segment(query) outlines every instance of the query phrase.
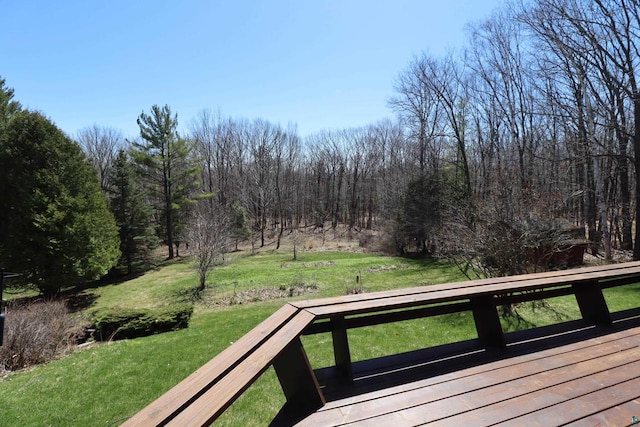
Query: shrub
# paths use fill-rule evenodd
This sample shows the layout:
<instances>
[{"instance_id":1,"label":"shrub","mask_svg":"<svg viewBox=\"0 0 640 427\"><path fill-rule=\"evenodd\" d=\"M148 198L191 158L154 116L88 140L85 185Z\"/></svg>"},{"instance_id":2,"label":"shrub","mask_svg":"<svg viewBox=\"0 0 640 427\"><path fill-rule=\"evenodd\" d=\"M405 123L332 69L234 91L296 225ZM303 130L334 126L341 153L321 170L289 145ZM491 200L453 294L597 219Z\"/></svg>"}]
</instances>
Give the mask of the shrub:
<instances>
[{"instance_id":1,"label":"shrub","mask_svg":"<svg viewBox=\"0 0 640 427\"><path fill-rule=\"evenodd\" d=\"M70 313L63 301L55 300L39 302L19 307L7 307L6 316L4 342L0 349L0 370L16 370L47 362L68 351L75 346L77 340L84 332L84 327L78 317Z\"/></svg>"},{"instance_id":2,"label":"shrub","mask_svg":"<svg viewBox=\"0 0 640 427\"><path fill-rule=\"evenodd\" d=\"M193 305L186 303L151 309L120 309L112 308L93 312L93 324L96 330L96 339L103 341L108 340L140 337L179 329L186 328L193 312Z\"/></svg>"}]
</instances>

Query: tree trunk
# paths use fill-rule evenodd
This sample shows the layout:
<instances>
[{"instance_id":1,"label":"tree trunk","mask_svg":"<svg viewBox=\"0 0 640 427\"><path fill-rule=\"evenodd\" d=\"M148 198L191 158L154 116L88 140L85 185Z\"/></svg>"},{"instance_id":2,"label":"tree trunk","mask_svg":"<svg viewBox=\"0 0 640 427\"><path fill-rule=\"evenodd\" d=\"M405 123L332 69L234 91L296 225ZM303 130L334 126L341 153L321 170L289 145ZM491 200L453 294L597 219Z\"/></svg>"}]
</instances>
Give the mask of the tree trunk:
<instances>
[{"instance_id":1,"label":"tree trunk","mask_svg":"<svg viewBox=\"0 0 640 427\"><path fill-rule=\"evenodd\" d=\"M619 128L617 130L619 145L618 169L619 177L622 224L621 250L633 250L632 227L632 222L630 206L631 204L631 195L629 187L629 172L627 154L627 149L628 139Z\"/></svg>"},{"instance_id":2,"label":"tree trunk","mask_svg":"<svg viewBox=\"0 0 640 427\"><path fill-rule=\"evenodd\" d=\"M635 189L636 209L635 220L636 224L635 235L635 241L633 253L633 260L640 260L640 210L637 205L640 203L640 92L636 91L634 93L634 125L635 129L633 137L634 158L635 176Z\"/></svg>"},{"instance_id":3,"label":"tree trunk","mask_svg":"<svg viewBox=\"0 0 640 427\"><path fill-rule=\"evenodd\" d=\"M172 215L172 209L169 194L165 198L166 220L166 231L168 251L168 259L174 259L173 238Z\"/></svg>"}]
</instances>

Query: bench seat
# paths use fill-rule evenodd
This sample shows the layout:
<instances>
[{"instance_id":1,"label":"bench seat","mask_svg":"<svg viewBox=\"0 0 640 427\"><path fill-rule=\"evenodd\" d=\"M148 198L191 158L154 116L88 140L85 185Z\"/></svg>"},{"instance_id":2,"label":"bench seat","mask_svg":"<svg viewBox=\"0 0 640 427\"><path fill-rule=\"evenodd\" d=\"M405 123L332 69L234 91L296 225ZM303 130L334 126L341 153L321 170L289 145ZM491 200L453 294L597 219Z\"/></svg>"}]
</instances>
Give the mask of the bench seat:
<instances>
[{"instance_id":1,"label":"bench seat","mask_svg":"<svg viewBox=\"0 0 640 427\"><path fill-rule=\"evenodd\" d=\"M512 292L525 292L576 284L606 281L615 276L618 280L617 285L625 284L621 282L623 276L630 275L629 282L637 281L637 277L640 273L640 264L616 264L594 268L590 268L514 276L425 286L405 289L314 300L298 301L290 303L296 307L310 311L318 318L326 318L338 315L345 316L385 310L404 308L424 304L432 304L469 299L476 296L505 294Z\"/></svg>"}]
</instances>

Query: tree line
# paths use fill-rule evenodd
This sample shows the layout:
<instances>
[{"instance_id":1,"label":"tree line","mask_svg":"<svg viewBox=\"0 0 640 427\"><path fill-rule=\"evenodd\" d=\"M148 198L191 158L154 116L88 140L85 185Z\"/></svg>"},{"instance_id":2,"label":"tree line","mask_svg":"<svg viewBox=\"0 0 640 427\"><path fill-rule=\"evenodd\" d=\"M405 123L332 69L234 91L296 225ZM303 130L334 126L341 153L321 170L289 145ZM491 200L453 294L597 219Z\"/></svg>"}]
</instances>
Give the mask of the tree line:
<instances>
[{"instance_id":1,"label":"tree line","mask_svg":"<svg viewBox=\"0 0 640 427\"><path fill-rule=\"evenodd\" d=\"M279 239L302 228L375 230L384 246L396 252L445 255L470 264L481 260L501 275L521 271L526 250L545 242L560 246L565 228L584 230L594 252L611 259L613 249L632 251L634 259L640 259L640 228L632 226L640 221L640 95L637 82L640 53L640 2L636 0L535 0L509 2L485 19L468 25L468 41L464 49L437 56L424 51L413 58L398 75L387 103L396 116L360 128L326 130L301 138L294 124L285 127L262 119L231 118L205 109L188 123L186 132L178 133L178 115L168 106L153 106L137 118L141 136L127 141L118 130L96 125L83 129L74 137L95 169L97 180L119 231L121 262L130 271L160 240L167 244L169 258L176 256L181 244L195 241L208 229L227 230L212 240L250 240L253 246L264 245L269 235ZM1 105L5 123L11 123L11 102ZM2 257L9 252L2 242Z\"/></svg>"}]
</instances>

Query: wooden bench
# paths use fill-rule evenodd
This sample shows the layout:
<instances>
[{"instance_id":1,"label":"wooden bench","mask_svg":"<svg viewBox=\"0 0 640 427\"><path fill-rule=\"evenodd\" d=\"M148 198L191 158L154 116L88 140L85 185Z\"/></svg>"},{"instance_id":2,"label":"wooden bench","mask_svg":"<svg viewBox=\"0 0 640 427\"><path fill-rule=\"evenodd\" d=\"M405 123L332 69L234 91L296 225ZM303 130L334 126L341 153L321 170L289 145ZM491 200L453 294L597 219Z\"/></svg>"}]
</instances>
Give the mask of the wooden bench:
<instances>
[{"instance_id":1,"label":"wooden bench","mask_svg":"<svg viewBox=\"0 0 640 427\"><path fill-rule=\"evenodd\" d=\"M169 425L184 426L209 425L270 366L274 366L286 397L290 401L313 409L322 406L325 402L307 359L299 337L301 333L313 320L313 315L288 304L279 310L217 356L123 424L127 426Z\"/></svg>"},{"instance_id":2,"label":"wooden bench","mask_svg":"<svg viewBox=\"0 0 640 427\"><path fill-rule=\"evenodd\" d=\"M477 359L478 352L482 351L493 356L505 350L509 342L502 328L497 306L574 294L583 319L577 329L598 325L607 328L613 321L601 289L640 281L640 263L636 262L562 271L434 285L405 289L289 303L209 362L130 419L123 425L209 425L270 366L274 367L291 411L282 411L284 424L326 405L328 395L333 399L353 393L364 393L371 384L396 385L402 376L396 374L402 370L417 368L427 370L432 368L427 359L438 359L437 351L419 351L356 363L352 363L347 330L355 328L465 311L472 311L478 339L455 345L454 352L470 359ZM299 337L319 333L331 333L336 366L314 370L310 365ZM380 381L381 373L392 373L393 382ZM452 347L440 355L447 364ZM364 377L373 378L369 383L359 380ZM530 339L528 334L521 342Z\"/></svg>"}]
</instances>

